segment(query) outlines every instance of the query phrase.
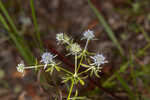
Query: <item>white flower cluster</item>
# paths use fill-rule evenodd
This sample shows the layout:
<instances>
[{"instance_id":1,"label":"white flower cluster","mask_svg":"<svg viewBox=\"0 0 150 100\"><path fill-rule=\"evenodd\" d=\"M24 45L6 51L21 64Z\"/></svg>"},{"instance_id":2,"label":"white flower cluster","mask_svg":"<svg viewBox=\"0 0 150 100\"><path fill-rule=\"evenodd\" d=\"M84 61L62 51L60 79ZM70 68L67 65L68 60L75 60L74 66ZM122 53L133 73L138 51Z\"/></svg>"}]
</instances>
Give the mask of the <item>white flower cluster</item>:
<instances>
[{"instance_id":1,"label":"white flower cluster","mask_svg":"<svg viewBox=\"0 0 150 100\"><path fill-rule=\"evenodd\" d=\"M55 55L53 55L49 52L44 52L46 53L43 53L41 61L42 62L45 64L44 69L46 69L47 65L48 64L53 63L54 64L55 63L53 59L58 55L53 56Z\"/></svg>"},{"instance_id":2,"label":"white flower cluster","mask_svg":"<svg viewBox=\"0 0 150 100\"><path fill-rule=\"evenodd\" d=\"M74 54L79 54L82 50L79 44L75 43L71 43L74 41L71 41L71 38L67 36L67 35L63 33L60 33L56 35L56 41L57 39L58 43L67 44L68 45L67 48L70 52L69 54L76 55Z\"/></svg>"},{"instance_id":3,"label":"white flower cluster","mask_svg":"<svg viewBox=\"0 0 150 100\"><path fill-rule=\"evenodd\" d=\"M69 47L70 52L72 55L79 54L82 50L79 44L75 43L71 44L70 45L70 49Z\"/></svg>"},{"instance_id":4,"label":"white flower cluster","mask_svg":"<svg viewBox=\"0 0 150 100\"><path fill-rule=\"evenodd\" d=\"M74 43L72 39L65 34L64 33L60 33L56 35L56 40L59 42L57 43L66 44L65 47L66 45L67 50L69 50L70 54L75 56L75 59L79 54L79 56L76 60L75 62L77 62L78 58L86 56L85 57L85 61L86 59L86 57L89 56L92 60L93 58L93 63L92 63L89 65L87 65L83 64L84 67L88 68L87 71L91 70L91 73L95 73L96 76L98 76L98 72L100 72L102 67L100 66L103 64L108 63L108 62L102 54L96 54L95 56L91 56L89 55L93 53L89 53L87 49L89 41L93 39L94 38L95 38L94 32L90 30L86 30L88 31L83 32L83 38L81 39L87 39L86 44L84 49L82 49L78 43ZM59 70L58 63L55 63L55 62L54 58L58 55L53 55L53 54L49 52L44 52L46 53L43 53L41 57L41 61L40 62L44 63L43 65L39 65L38 67L44 67L45 70L47 66L51 66L51 68L47 68L48 72L50 69L52 74L54 68L56 68L56 70ZM17 65L17 71L21 73L24 73L25 68L26 69L37 68L37 66L30 66L26 67L25 67L24 63L21 63ZM76 67L78 67L77 65Z\"/></svg>"}]
</instances>

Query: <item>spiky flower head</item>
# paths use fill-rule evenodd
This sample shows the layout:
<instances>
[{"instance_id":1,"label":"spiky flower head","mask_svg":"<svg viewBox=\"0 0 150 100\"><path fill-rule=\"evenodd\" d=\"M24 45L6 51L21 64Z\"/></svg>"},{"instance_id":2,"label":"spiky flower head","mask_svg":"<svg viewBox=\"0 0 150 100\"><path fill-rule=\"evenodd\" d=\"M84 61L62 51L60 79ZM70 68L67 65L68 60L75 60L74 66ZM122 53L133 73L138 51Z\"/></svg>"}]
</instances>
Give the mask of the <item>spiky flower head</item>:
<instances>
[{"instance_id":1,"label":"spiky flower head","mask_svg":"<svg viewBox=\"0 0 150 100\"><path fill-rule=\"evenodd\" d=\"M24 69L25 65L22 63L21 63L16 66L18 67L16 67L18 72L23 73L24 73Z\"/></svg>"},{"instance_id":2,"label":"spiky flower head","mask_svg":"<svg viewBox=\"0 0 150 100\"><path fill-rule=\"evenodd\" d=\"M41 61L42 62L45 64L44 69L47 67L47 64L54 63L53 59L58 55L53 56L55 55L53 55L49 52L44 52L46 53L43 53Z\"/></svg>"},{"instance_id":3,"label":"spiky flower head","mask_svg":"<svg viewBox=\"0 0 150 100\"><path fill-rule=\"evenodd\" d=\"M64 34L62 33L60 33L56 35L56 40L59 41L63 41L64 39Z\"/></svg>"},{"instance_id":4,"label":"spiky flower head","mask_svg":"<svg viewBox=\"0 0 150 100\"><path fill-rule=\"evenodd\" d=\"M79 54L80 53L82 49L81 49L80 45L76 44L78 43L72 43L74 44L70 44L69 51L70 49L70 54L75 55L75 54Z\"/></svg>"},{"instance_id":5,"label":"spiky flower head","mask_svg":"<svg viewBox=\"0 0 150 100\"><path fill-rule=\"evenodd\" d=\"M81 39L86 39L90 40L94 38L95 37L94 32L88 29L88 30L83 33L83 36L85 36Z\"/></svg>"},{"instance_id":6,"label":"spiky flower head","mask_svg":"<svg viewBox=\"0 0 150 100\"><path fill-rule=\"evenodd\" d=\"M70 37L69 37L65 34L64 33L60 33L56 35L56 39L58 42L59 43L63 43L64 44L65 43L69 43L70 39Z\"/></svg>"},{"instance_id":7,"label":"spiky flower head","mask_svg":"<svg viewBox=\"0 0 150 100\"><path fill-rule=\"evenodd\" d=\"M103 64L106 63L108 63L108 61L106 61L104 56L101 54L96 54L95 56L91 56L91 57L94 61L95 62L90 65L93 65L98 66L98 67Z\"/></svg>"}]
</instances>

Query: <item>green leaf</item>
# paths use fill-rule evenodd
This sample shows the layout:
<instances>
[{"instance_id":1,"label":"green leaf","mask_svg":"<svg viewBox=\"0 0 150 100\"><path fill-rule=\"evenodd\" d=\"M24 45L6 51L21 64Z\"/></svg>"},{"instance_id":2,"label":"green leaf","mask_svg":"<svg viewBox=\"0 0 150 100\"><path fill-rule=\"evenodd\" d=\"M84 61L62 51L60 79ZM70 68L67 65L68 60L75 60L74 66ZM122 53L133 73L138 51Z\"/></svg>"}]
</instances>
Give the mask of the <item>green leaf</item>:
<instances>
[{"instance_id":1,"label":"green leaf","mask_svg":"<svg viewBox=\"0 0 150 100\"><path fill-rule=\"evenodd\" d=\"M55 66L55 69L58 71L60 71L60 68L57 66Z\"/></svg>"},{"instance_id":2,"label":"green leaf","mask_svg":"<svg viewBox=\"0 0 150 100\"><path fill-rule=\"evenodd\" d=\"M51 71L51 67L47 68L48 69L44 72L50 72Z\"/></svg>"},{"instance_id":3,"label":"green leaf","mask_svg":"<svg viewBox=\"0 0 150 100\"><path fill-rule=\"evenodd\" d=\"M85 85L85 82L81 79L79 77L79 81L81 85Z\"/></svg>"},{"instance_id":4,"label":"green leaf","mask_svg":"<svg viewBox=\"0 0 150 100\"><path fill-rule=\"evenodd\" d=\"M80 64L84 67L89 68L91 66L84 64Z\"/></svg>"},{"instance_id":5,"label":"green leaf","mask_svg":"<svg viewBox=\"0 0 150 100\"><path fill-rule=\"evenodd\" d=\"M62 83L65 83L69 81L70 79L68 77L67 79L63 79Z\"/></svg>"}]
</instances>

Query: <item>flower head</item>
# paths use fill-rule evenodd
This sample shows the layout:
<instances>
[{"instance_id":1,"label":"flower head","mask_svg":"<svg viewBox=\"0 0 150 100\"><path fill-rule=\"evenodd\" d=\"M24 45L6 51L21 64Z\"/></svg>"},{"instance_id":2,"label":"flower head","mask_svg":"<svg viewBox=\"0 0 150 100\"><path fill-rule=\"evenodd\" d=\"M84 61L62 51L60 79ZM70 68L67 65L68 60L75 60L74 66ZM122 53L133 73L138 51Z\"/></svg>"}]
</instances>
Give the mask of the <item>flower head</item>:
<instances>
[{"instance_id":1,"label":"flower head","mask_svg":"<svg viewBox=\"0 0 150 100\"><path fill-rule=\"evenodd\" d=\"M53 55L49 52L44 52L46 53L43 53L41 62L45 63L44 70L47 66L47 64L52 63L54 63L53 58L54 58L58 55L53 56L55 55Z\"/></svg>"},{"instance_id":2,"label":"flower head","mask_svg":"<svg viewBox=\"0 0 150 100\"><path fill-rule=\"evenodd\" d=\"M70 39L70 37L69 37L65 34L64 33L60 33L56 35L56 39L58 42L59 43L63 43L64 44L65 43L69 43Z\"/></svg>"},{"instance_id":3,"label":"flower head","mask_svg":"<svg viewBox=\"0 0 150 100\"><path fill-rule=\"evenodd\" d=\"M64 34L62 33L60 33L56 35L56 40L59 41L63 41L64 39Z\"/></svg>"},{"instance_id":4,"label":"flower head","mask_svg":"<svg viewBox=\"0 0 150 100\"><path fill-rule=\"evenodd\" d=\"M80 45L76 44L78 43L74 43L70 45L69 49L72 55L74 55L80 53L82 49L81 49Z\"/></svg>"},{"instance_id":5,"label":"flower head","mask_svg":"<svg viewBox=\"0 0 150 100\"><path fill-rule=\"evenodd\" d=\"M102 54L98 54L93 57L91 55L91 57L94 61L95 62L90 65L95 65L99 67L101 65L105 63L108 63L108 61L106 61L104 56Z\"/></svg>"},{"instance_id":6,"label":"flower head","mask_svg":"<svg viewBox=\"0 0 150 100\"><path fill-rule=\"evenodd\" d=\"M94 38L95 37L94 32L88 29L88 30L83 33L83 37L84 36L82 39L89 39L90 40Z\"/></svg>"},{"instance_id":7,"label":"flower head","mask_svg":"<svg viewBox=\"0 0 150 100\"><path fill-rule=\"evenodd\" d=\"M24 69L25 65L22 63L21 63L16 66L18 67L16 67L18 72L23 73L24 73Z\"/></svg>"}]
</instances>

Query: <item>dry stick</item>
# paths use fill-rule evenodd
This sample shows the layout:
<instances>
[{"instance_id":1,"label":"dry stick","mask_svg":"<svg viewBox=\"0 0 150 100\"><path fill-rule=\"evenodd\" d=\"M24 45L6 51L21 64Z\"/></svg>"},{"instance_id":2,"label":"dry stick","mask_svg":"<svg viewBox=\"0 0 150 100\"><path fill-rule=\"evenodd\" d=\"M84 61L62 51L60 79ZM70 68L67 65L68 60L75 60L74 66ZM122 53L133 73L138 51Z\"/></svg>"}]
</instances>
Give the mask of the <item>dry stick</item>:
<instances>
[{"instance_id":1,"label":"dry stick","mask_svg":"<svg viewBox=\"0 0 150 100\"><path fill-rule=\"evenodd\" d=\"M65 63L68 67L74 68L74 65L67 59L56 50L54 49L50 43L46 42L47 45L46 46L51 52L58 55L58 59ZM117 100L123 100L123 99L117 96L103 87L102 88L101 84L97 83L97 82L90 78L89 77L90 83L91 83L95 85L100 89L104 91L104 92L108 94L113 98Z\"/></svg>"}]
</instances>

